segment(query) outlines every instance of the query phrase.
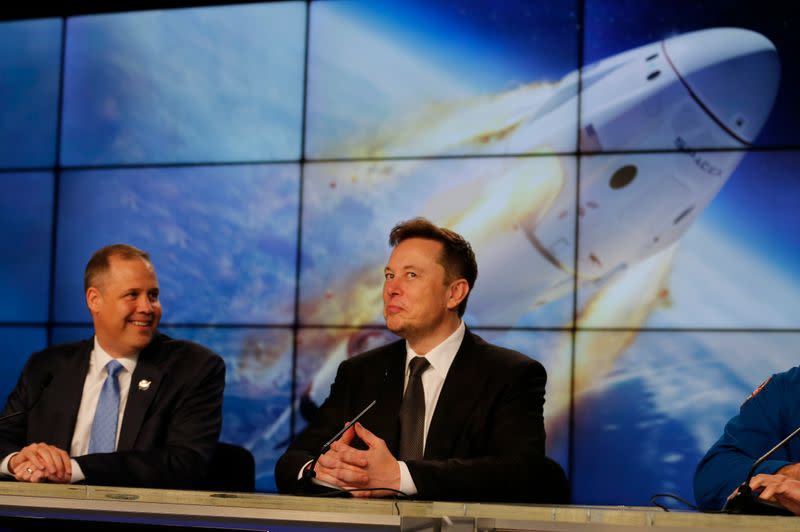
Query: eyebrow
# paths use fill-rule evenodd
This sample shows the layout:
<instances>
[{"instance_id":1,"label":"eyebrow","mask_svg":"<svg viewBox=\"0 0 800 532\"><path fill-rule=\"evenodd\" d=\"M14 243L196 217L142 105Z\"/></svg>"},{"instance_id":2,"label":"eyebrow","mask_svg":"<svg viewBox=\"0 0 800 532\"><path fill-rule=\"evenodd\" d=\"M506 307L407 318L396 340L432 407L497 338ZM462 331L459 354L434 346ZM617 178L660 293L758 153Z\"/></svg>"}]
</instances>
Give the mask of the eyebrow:
<instances>
[{"instance_id":1,"label":"eyebrow","mask_svg":"<svg viewBox=\"0 0 800 532\"><path fill-rule=\"evenodd\" d=\"M400 270L405 270L414 269L422 271L423 269L422 267L412 264L401 267ZM387 266L384 268L384 272L390 271L394 271L391 267Z\"/></svg>"}]
</instances>

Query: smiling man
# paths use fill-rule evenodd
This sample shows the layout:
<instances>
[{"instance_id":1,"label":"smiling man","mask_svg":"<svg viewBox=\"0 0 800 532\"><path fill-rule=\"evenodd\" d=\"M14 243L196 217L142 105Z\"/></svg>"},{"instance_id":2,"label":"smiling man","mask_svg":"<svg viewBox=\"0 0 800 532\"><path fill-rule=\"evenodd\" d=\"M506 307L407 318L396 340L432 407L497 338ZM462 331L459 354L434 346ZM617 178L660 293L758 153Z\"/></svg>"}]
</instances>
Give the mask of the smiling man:
<instances>
[{"instance_id":1,"label":"smiling man","mask_svg":"<svg viewBox=\"0 0 800 532\"><path fill-rule=\"evenodd\" d=\"M404 339L356 356L340 364L331 392L306 430L293 442L276 466L276 482L281 493L314 492L322 483L362 497L393 495L399 492L428 500L568 502L568 487L561 467L546 457L543 412L546 373L541 364L520 353L489 344L467 329L462 318L477 275L477 263L470 244L456 233L418 217L393 227L389 238L393 250L384 271L384 317L388 329ZM313 459L324 443L374 399L377 405L314 463Z\"/></svg>"},{"instance_id":2,"label":"smiling man","mask_svg":"<svg viewBox=\"0 0 800 532\"><path fill-rule=\"evenodd\" d=\"M0 474L28 482L85 482L90 484L162 487L187 487L204 478L220 432L225 370L223 359L198 344L172 339L156 331L162 314L157 277L147 252L120 243L99 249L87 264L84 277L85 297L94 325L94 339L51 347L30 356L2 414L21 414L0 424Z\"/></svg>"}]
</instances>

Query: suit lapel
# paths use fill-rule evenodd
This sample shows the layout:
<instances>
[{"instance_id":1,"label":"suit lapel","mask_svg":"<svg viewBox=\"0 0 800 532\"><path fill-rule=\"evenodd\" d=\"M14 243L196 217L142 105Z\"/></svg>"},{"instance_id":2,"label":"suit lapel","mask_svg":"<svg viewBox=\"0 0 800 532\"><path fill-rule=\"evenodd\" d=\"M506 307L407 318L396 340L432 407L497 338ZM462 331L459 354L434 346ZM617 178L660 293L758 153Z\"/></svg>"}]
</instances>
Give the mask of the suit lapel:
<instances>
[{"instance_id":1,"label":"suit lapel","mask_svg":"<svg viewBox=\"0 0 800 532\"><path fill-rule=\"evenodd\" d=\"M436 405L426 439L425 458L435 458L449 455L452 446L456 440L457 433L465 426L467 417L471 414L469 389L476 389L476 385L481 379L481 374L475 350L475 341L471 333L467 330L461 345L449 370Z\"/></svg>"},{"instance_id":2,"label":"suit lapel","mask_svg":"<svg viewBox=\"0 0 800 532\"><path fill-rule=\"evenodd\" d=\"M137 365L131 378L130 386L118 443L117 449L121 451L133 449L138 435L148 409L156 395L165 375L165 371L158 356L160 352L159 346L161 342L158 335L140 354Z\"/></svg>"},{"instance_id":3,"label":"suit lapel","mask_svg":"<svg viewBox=\"0 0 800 532\"><path fill-rule=\"evenodd\" d=\"M93 341L83 341L76 350L69 357L65 357L65 362L61 369L55 372L51 383L43 393L45 397L50 397L48 409L52 408L53 416L47 418L50 426L42 427L52 438L51 444L68 451L71 447L74 429L81 401L84 384L88 370Z\"/></svg>"}]
</instances>

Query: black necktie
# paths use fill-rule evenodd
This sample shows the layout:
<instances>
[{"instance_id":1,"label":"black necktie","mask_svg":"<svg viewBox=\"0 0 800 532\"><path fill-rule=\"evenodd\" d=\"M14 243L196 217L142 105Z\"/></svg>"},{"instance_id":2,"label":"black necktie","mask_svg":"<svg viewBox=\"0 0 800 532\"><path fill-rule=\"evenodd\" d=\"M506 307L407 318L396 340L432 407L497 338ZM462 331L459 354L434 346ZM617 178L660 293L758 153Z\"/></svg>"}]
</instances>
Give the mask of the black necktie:
<instances>
[{"instance_id":1,"label":"black necktie","mask_svg":"<svg viewBox=\"0 0 800 532\"><path fill-rule=\"evenodd\" d=\"M417 356L410 361L410 374L409 379L399 412L400 422L400 441L398 459L402 461L409 460L417 460L423 458L424 442L423 444L425 412L425 397L421 377L422 373L428 368L429 362L425 357Z\"/></svg>"}]
</instances>

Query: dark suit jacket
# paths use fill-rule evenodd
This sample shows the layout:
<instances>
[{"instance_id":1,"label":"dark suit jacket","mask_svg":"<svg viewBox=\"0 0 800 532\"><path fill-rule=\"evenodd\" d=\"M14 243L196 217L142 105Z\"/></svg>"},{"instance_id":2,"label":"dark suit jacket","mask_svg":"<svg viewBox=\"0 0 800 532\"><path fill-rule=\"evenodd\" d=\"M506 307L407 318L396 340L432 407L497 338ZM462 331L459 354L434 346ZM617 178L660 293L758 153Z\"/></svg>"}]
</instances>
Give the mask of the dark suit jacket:
<instances>
[{"instance_id":1,"label":"dark suit jacket","mask_svg":"<svg viewBox=\"0 0 800 532\"><path fill-rule=\"evenodd\" d=\"M225 370L224 362L219 356L198 344L172 339L159 333L140 354L132 378L116 452L92 454L76 457L88 484L103 485L165 487L190 487L192 483L204 477L220 433ZM93 344L91 340L50 347L33 354L28 361L16 386L8 398L3 414L31 410L27 414L0 424L0 458L33 442L45 442L69 452ZM146 391L138 385L143 380L151 382Z\"/></svg>"},{"instance_id":2,"label":"dark suit jacket","mask_svg":"<svg viewBox=\"0 0 800 532\"><path fill-rule=\"evenodd\" d=\"M423 460L406 461L420 498L435 500L463 500L547 502L567 502L566 480L560 467L544 456L545 436L543 422L543 408L546 373L542 365L520 353L489 344L467 330L441 391L429 429ZM375 398L378 403L360 420L363 425L385 441L390 451L396 456L399 439L398 413L403 393L406 350L402 340L359 355L341 363L329 396L308 428L297 437L276 465L276 481L280 493L300 492L307 485L297 481L298 473L328 439Z\"/></svg>"}]
</instances>

